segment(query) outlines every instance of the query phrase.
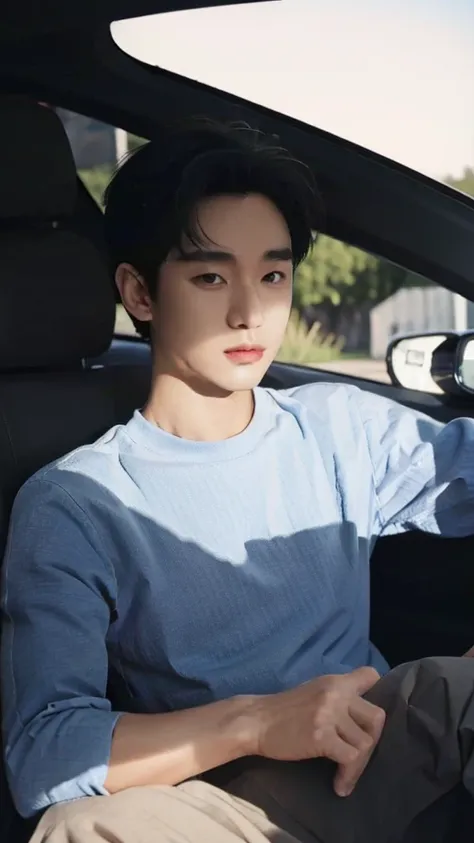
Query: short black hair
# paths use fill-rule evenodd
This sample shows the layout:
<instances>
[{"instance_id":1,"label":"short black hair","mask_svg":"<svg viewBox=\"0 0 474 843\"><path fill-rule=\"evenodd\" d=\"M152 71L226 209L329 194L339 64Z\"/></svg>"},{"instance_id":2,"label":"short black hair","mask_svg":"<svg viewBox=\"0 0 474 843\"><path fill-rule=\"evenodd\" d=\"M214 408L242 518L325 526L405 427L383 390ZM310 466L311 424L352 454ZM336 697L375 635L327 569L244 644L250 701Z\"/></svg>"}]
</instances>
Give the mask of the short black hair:
<instances>
[{"instance_id":1,"label":"short black hair","mask_svg":"<svg viewBox=\"0 0 474 843\"><path fill-rule=\"evenodd\" d=\"M315 231L320 230L323 216L322 203L310 170L281 147L274 136L269 137L245 124L220 125L210 121L200 120L180 129L164 130L159 139L148 142L128 157L115 174L105 193L105 231L113 272L121 262L131 263L142 276L152 297L156 294L159 269L172 250L181 248L184 237L199 248L204 243L205 233L200 230L194 211L201 200L215 196L257 194L264 195L276 206L284 218L289 230L295 267L303 261L312 245ZM136 329L144 338L149 338L149 325L133 319Z\"/></svg>"}]
</instances>

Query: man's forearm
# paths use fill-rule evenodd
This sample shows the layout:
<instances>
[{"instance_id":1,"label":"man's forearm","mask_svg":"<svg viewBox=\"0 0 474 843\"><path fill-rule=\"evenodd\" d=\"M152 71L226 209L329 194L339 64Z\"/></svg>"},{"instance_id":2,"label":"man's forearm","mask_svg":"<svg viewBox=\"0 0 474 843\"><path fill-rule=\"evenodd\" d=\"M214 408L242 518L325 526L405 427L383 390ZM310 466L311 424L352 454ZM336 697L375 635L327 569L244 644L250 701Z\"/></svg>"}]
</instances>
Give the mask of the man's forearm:
<instances>
[{"instance_id":1,"label":"man's forearm","mask_svg":"<svg viewBox=\"0 0 474 843\"><path fill-rule=\"evenodd\" d=\"M162 714L125 714L119 719L114 732L106 789L112 793L136 786L157 785L174 785L238 758L255 755L282 761L293 761L324 756L339 764L341 787L346 788L345 774L353 777L348 784L350 792L369 759L380 737L385 720L385 711L363 698L364 693L377 684L380 677L373 668L365 667L344 675L318 677L292 689L269 695L237 697L193 709Z\"/></svg>"},{"instance_id":2,"label":"man's forearm","mask_svg":"<svg viewBox=\"0 0 474 843\"><path fill-rule=\"evenodd\" d=\"M254 754L258 741L256 719L254 715L254 697L238 697L188 710L159 714L125 714L118 720L114 734L108 773L105 786L111 794L131 787L162 784L173 785L243 756Z\"/></svg>"}]
</instances>

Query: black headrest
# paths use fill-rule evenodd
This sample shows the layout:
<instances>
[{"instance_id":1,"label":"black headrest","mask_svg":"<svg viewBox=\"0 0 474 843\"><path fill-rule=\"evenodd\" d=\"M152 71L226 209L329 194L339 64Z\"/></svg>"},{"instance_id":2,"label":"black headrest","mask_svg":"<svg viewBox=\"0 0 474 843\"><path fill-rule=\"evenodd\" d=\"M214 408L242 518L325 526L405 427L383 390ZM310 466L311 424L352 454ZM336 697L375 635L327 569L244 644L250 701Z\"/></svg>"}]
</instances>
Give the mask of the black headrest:
<instances>
[{"instance_id":1,"label":"black headrest","mask_svg":"<svg viewBox=\"0 0 474 843\"><path fill-rule=\"evenodd\" d=\"M0 220L14 220L20 218L34 218L40 220L53 220L73 214L77 190L74 160L67 136L60 120L51 108L13 97L0 98L0 124L2 128L0 135Z\"/></svg>"},{"instance_id":2,"label":"black headrest","mask_svg":"<svg viewBox=\"0 0 474 843\"><path fill-rule=\"evenodd\" d=\"M114 295L105 264L94 246L88 241L72 232L64 231L53 231L46 233L40 231L14 232L2 236L0 223L0 370L13 369L62 368L86 358L100 355L109 347L113 333L115 317L115 304Z\"/></svg>"},{"instance_id":3,"label":"black headrest","mask_svg":"<svg viewBox=\"0 0 474 843\"><path fill-rule=\"evenodd\" d=\"M0 124L8 129L0 134L0 370L47 368L61 368L101 354L109 347L112 338L115 316L115 304L113 288L104 258L89 240L74 232L74 212L77 188L75 165L67 136L57 115L46 107L11 99L0 102Z\"/></svg>"}]
</instances>

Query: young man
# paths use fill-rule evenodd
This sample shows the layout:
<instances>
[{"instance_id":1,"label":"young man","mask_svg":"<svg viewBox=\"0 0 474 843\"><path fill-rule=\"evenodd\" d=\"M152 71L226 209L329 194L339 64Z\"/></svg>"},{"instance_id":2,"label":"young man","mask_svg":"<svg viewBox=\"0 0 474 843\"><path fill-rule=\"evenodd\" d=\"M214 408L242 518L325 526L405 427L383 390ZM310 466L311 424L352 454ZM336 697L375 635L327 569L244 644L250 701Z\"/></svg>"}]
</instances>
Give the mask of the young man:
<instances>
[{"instance_id":1,"label":"young man","mask_svg":"<svg viewBox=\"0 0 474 843\"><path fill-rule=\"evenodd\" d=\"M378 535L416 528L454 536L474 533L474 424L462 419L444 427L369 393L339 385L312 385L279 393L257 387L282 342L291 306L293 272L310 247L320 213L315 188L304 166L251 129L200 126L143 147L118 172L107 195L106 228L117 283L125 307L152 343L153 377L147 405L128 422L39 472L21 489L14 506L4 568L4 616L2 678L6 765L18 811L29 817L47 809L33 840L56 842L109 840L150 843L274 840L377 843L399 839L415 816L462 780L469 786L472 734L469 713L474 680L472 659L431 660L392 671L369 640L369 557ZM114 710L106 697L109 664L128 690L124 706Z\"/></svg>"}]
</instances>

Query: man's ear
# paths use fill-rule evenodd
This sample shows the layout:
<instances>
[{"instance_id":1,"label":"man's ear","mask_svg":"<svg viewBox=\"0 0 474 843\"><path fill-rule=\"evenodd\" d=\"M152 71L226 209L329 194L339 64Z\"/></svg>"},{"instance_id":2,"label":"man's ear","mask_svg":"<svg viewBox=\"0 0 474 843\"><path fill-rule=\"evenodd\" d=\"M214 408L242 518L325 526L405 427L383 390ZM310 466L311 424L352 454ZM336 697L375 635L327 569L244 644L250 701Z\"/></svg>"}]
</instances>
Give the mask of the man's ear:
<instances>
[{"instance_id":1,"label":"man's ear","mask_svg":"<svg viewBox=\"0 0 474 843\"><path fill-rule=\"evenodd\" d=\"M141 322L150 322L153 317L152 307L153 305L152 299L145 282L143 278L137 270L130 264L122 263L116 268L115 278L115 282L119 291L125 309L136 319Z\"/></svg>"}]
</instances>

